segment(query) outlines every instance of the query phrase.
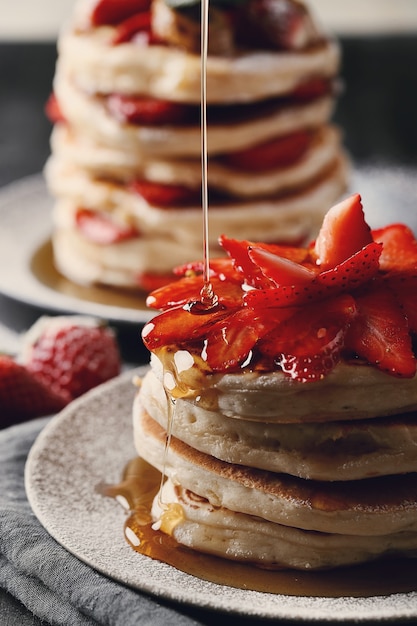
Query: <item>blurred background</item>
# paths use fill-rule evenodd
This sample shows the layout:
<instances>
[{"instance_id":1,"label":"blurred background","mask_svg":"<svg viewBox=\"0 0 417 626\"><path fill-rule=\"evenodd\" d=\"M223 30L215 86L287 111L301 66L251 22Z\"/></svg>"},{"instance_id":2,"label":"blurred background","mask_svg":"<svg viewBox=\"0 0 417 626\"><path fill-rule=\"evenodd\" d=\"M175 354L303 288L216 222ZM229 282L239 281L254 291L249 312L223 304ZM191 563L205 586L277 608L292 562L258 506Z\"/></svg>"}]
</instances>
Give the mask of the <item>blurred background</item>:
<instances>
[{"instance_id":1,"label":"blurred background","mask_svg":"<svg viewBox=\"0 0 417 626\"><path fill-rule=\"evenodd\" d=\"M341 42L343 54L342 77L344 81L344 90L340 97L335 119L344 128L346 145L357 163L388 163L412 165L417 164L417 0L351 0L344 2L329 0L310 0L309 5L326 28L336 34ZM41 171L49 151L50 126L44 115L43 109L51 88L56 56L56 40L59 30L71 14L74 0L0 0L0 186L17 179Z\"/></svg>"}]
</instances>

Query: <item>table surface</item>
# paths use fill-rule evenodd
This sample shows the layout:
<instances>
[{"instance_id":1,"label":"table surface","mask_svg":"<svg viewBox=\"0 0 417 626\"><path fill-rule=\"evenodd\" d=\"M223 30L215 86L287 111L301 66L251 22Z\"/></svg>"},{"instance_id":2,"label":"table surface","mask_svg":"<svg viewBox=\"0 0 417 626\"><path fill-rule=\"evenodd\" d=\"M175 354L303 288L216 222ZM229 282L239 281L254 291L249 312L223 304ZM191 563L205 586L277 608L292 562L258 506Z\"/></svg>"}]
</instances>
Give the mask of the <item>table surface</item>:
<instances>
[{"instance_id":1,"label":"table surface","mask_svg":"<svg viewBox=\"0 0 417 626\"><path fill-rule=\"evenodd\" d=\"M417 108L417 73L414 68L417 57L417 37L409 36L346 37L341 40L344 60L342 73L345 86L334 119L344 128L345 144L356 164L369 163L417 165L417 127L415 115ZM43 112L45 102L50 92L56 58L55 43L24 43L0 43L0 187L29 175L41 172L49 152L49 138L51 127ZM12 300L0 294L0 347L13 350L19 337L44 311ZM32 616L3 590L0 590L0 623L5 626L38 626L42 623ZM122 354L126 362L135 366L147 362L148 354L138 348L137 328L122 328L120 334ZM206 624L211 623L213 616L206 616Z\"/></svg>"}]
</instances>

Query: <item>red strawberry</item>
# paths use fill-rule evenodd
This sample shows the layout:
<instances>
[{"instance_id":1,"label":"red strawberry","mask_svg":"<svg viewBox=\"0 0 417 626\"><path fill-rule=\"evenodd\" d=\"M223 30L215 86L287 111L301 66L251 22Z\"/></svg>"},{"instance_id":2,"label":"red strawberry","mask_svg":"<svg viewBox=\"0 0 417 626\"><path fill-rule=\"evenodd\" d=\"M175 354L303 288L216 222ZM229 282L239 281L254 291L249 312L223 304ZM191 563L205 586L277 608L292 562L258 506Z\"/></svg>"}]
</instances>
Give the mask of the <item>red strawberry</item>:
<instances>
[{"instance_id":1,"label":"red strawberry","mask_svg":"<svg viewBox=\"0 0 417 626\"><path fill-rule=\"evenodd\" d=\"M346 348L351 350L367 362L392 375L400 377L413 377L416 372L416 361L413 353L407 320L396 300L395 296L381 281L355 297L359 315L353 322L346 336Z\"/></svg>"},{"instance_id":2,"label":"red strawberry","mask_svg":"<svg viewBox=\"0 0 417 626\"><path fill-rule=\"evenodd\" d=\"M66 404L65 399L33 376L24 366L18 363L8 356L0 355L0 428L4 428L13 424L37 417L55 413L61 410Z\"/></svg>"},{"instance_id":3,"label":"red strawberry","mask_svg":"<svg viewBox=\"0 0 417 626\"><path fill-rule=\"evenodd\" d=\"M94 387L118 375L120 371L120 356L117 342L113 331L97 319L80 316L41 317L25 336L22 357L22 362L33 376L52 391L69 402Z\"/></svg>"},{"instance_id":4,"label":"red strawberry","mask_svg":"<svg viewBox=\"0 0 417 626\"><path fill-rule=\"evenodd\" d=\"M305 82L301 84L292 92L291 97L303 101L310 100L324 95L331 92L332 88L331 82L328 79L320 77L316 77Z\"/></svg>"},{"instance_id":5,"label":"red strawberry","mask_svg":"<svg viewBox=\"0 0 417 626\"><path fill-rule=\"evenodd\" d=\"M149 293L155 290L160 289L165 286L172 283L175 278L172 274L156 274L149 272L143 272L137 275L136 280L138 287L144 291Z\"/></svg>"},{"instance_id":6,"label":"red strawberry","mask_svg":"<svg viewBox=\"0 0 417 626\"><path fill-rule=\"evenodd\" d=\"M128 185L131 190L144 198L149 204L165 208L180 206L182 207L199 204L201 191L200 189L192 189L182 185L170 184L164 184L151 181L141 180L137 180Z\"/></svg>"},{"instance_id":7,"label":"red strawberry","mask_svg":"<svg viewBox=\"0 0 417 626\"><path fill-rule=\"evenodd\" d=\"M259 344L258 348L263 354L268 356L281 366L284 371L296 380L303 382L309 382L321 379L331 371L340 359L343 346L343 340L349 325L356 315L356 308L354 299L349 295L343 295L329 300L311 305L307 308L297 309L292 309L292 315L267 334Z\"/></svg>"},{"instance_id":8,"label":"red strawberry","mask_svg":"<svg viewBox=\"0 0 417 626\"><path fill-rule=\"evenodd\" d=\"M391 272L386 276L384 281L395 295L398 303L401 309L406 316L410 331L417 335L417 271L409 270L410 271L398 272Z\"/></svg>"},{"instance_id":9,"label":"red strawberry","mask_svg":"<svg viewBox=\"0 0 417 626\"><path fill-rule=\"evenodd\" d=\"M142 125L148 126L169 124L174 125L184 123L190 115L192 108L188 105L171 101L142 96L137 96L114 93L107 97L107 107L109 111L115 118L123 123Z\"/></svg>"},{"instance_id":10,"label":"red strawberry","mask_svg":"<svg viewBox=\"0 0 417 626\"><path fill-rule=\"evenodd\" d=\"M55 95L51 94L48 99L45 106L45 112L47 117L52 124L58 123L62 123L66 122L66 121L63 115L57 99Z\"/></svg>"},{"instance_id":11,"label":"red strawberry","mask_svg":"<svg viewBox=\"0 0 417 626\"><path fill-rule=\"evenodd\" d=\"M137 14L130 17L117 25L115 33L112 40L113 45L117 45L131 41L139 33L145 33L150 35L151 29L151 15L150 10L146 12Z\"/></svg>"},{"instance_id":12,"label":"red strawberry","mask_svg":"<svg viewBox=\"0 0 417 626\"><path fill-rule=\"evenodd\" d=\"M161 310L165 310L174 307L183 306L189 302L198 301L200 297L203 286L203 278L200 274L180 279L176 282L171 283L153 291L148 297L146 303L151 308ZM243 292L239 283L232 283L220 279L216 276L213 276L210 281L219 303L229 308L237 308L242 302Z\"/></svg>"},{"instance_id":13,"label":"red strawberry","mask_svg":"<svg viewBox=\"0 0 417 626\"><path fill-rule=\"evenodd\" d=\"M249 249L256 247L267 251L298 263L301 263L308 258L308 251L303 248L295 248L274 244L256 243L245 240L242 241L229 238L222 234L219 239L219 243L232 259L235 267L249 285L260 288L271 286L271 281L264 276L257 264L253 262L249 255Z\"/></svg>"},{"instance_id":14,"label":"red strawberry","mask_svg":"<svg viewBox=\"0 0 417 626\"><path fill-rule=\"evenodd\" d=\"M379 264L378 262L381 251L381 244L371 243L349 258L335 267L319 274L310 282L306 281L290 284L295 271L291 266L289 279L285 279L281 273L281 286L267 289L255 289L247 292L245 296L246 303L253 308L266 307L298 306L318 300L322 300L356 288L368 281L378 273ZM280 268L282 272L286 268L282 263Z\"/></svg>"},{"instance_id":15,"label":"red strawberry","mask_svg":"<svg viewBox=\"0 0 417 626\"><path fill-rule=\"evenodd\" d=\"M145 345L151 352L164 346L177 345L175 346L187 345L207 335L215 322L229 315L229 311L223 307L219 306L205 314L194 313L185 309L182 305L175 308L170 308L154 318L146 324L142 331L142 337Z\"/></svg>"},{"instance_id":16,"label":"red strawberry","mask_svg":"<svg viewBox=\"0 0 417 626\"><path fill-rule=\"evenodd\" d=\"M295 285L300 288L310 285L316 276L318 272L293 261L272 253L259 247L255 246L248 249L248 254L250 258L260 269L263 275L272 281L275 286L290 286Z\"/></svg>"},{"instance_id":17,"label":"red strawberry","mask_svg":"<svg viewBox=\"0 0 417 626\"><path fill-rule=\"evenodd\" d=\"M206 347L203 353L212 371L229 371L239 369L250 361L255 343L269 331L276 322L271 315L260 311L255 312L247 308L243 308L236 311L213 325L206 337Z\"/></svg>"},{"instance_id":18,"label":"red strawberry","mask_svg":"<svg viewBox=\"0 0 417 626\"><path fill-rule=\"evenodd\" d=\"M242 276L234 267L232 260L229 258L215 258L210 260L209 267L209 273L211 277L215 276L222 280L228 280L233 282L242 283ZM202 274L204 270L204 263L201 259L200 261L190 262L180 266L177 266L173 271L176 276L188 276L198 274Z\"/></svg>"},{"instance_id":19,"label":"red strawberry","mask_svg":"<svg viewBox=\"0 0 417 626\"><path fill-rule=\"evenodd\" d=\"M103 213L87 209L78 209L76 216L76 223L77 227L83 234L86 238L95 243L102 245L106 245L115 243L129 239L135 238L139 236L137 229L132 226L122 226L114 222L110 217Z\"/></svg>"},{"instance_id":20,"label":"red strawberry","mask_svg":"<svg viewBox=\"0 0 417 626\"><path fill-rule=\"evenodd\" d=\"M115 25L138 13L148 10L150 7L150 0L99 0L94 7L91 16L91 22L93 26L110 25Z\"/></svg>"},{"instance_id":21,"label":"red strawberry","mask_svg":"<svg viewBox=\"0 0 417 626\"><path fill-rule=\"evenodd\" d=\"M372 234L374 241L381 242L383 245L382 253L380 259L380 268L384 271L417 269L417 242L413 232L408 226L401 224L393 224L383 228L372 230Z\"/></svg>"},{"instance_id":22,"label":"red strawberry","mask_svg":"<svg viewBox=\"0 0 417 626\"><path fill-rule=\"evenodd\" d=\"M332 207L325 216L314 246L314 251L319 265L324 270L334 267L354 254L373 241L370 228L365 220L360 195L355 194Z\"/></svg>"},{"instance_id":23,"label":"red strawberry","mask_svg":"<svg viewBox=\"0 0 417 626\"><path fill-rule=\"evenodd\" d=\"M231 167L249 171L265 171L269 169L287 166L301 158L308 148L312 140L313 136L311 131L303 130L294 133L273 139L261 144L236 152L229 153L223 157L223 161Z\"/></svg>"}]
</instances>

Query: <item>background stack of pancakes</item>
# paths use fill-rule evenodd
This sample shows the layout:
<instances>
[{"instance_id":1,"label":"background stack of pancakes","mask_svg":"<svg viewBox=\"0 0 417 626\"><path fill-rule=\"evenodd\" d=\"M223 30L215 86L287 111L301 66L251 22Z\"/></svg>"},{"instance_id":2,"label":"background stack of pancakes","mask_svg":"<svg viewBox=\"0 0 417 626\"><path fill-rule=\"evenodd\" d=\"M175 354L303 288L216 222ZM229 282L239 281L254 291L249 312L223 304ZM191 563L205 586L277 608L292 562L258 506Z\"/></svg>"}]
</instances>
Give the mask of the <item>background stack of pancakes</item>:
<instances>
[{"instance_id":1,"label":"background stack of pancakes","mask_svg":"<svg viewBox=\"0 0 417 626\"><path fill-rule=\"evenodd\" d=\"M190 386L190 394L177 398L171 422L163 383L167 374L160 360L153 354L151 371L147 373L135 400L133 416L135 444L140 456L168 476L162 494L162 504L180 502L185 517L173 529L173 536L181 543L198 550L267 567L309 569L336 567L393 555L417 556L417 427L415 419L417 392L415 379L393 378L371 366L340 364L323 380L312 385L295 383L280 372L210 375L201 374ZM164 509L156 497L153 510L154 520L164 519ZM165 458L164 447L169 422L172 426L172 438Z\"/></svg>"},{"instance_id":2,"label":"background stack of pancakes","mask_svg":"<svg viewBox=\"0 0 417 626\"><path fill-rule=\"evenodd\" d=\"M97 283L148 290L165 282L172 267L202 256L200 100L200 3L186 0L173 11L168 0L81 0L76 4L72 21L60 36L53 96L48 111L55 124L51 140L51 156L44 170L50 191L55 198L53 240L55 263L61 272L76 283ZM211 251L218 256L217 239L222 232L231 237L296 244L313 238L326 208L345 191L348 169L338 129L330 124L336 94L335 85L340 63L338 45L318 29L305 6L292 0L253 0L219 5L213 0L210 4L209 50L207 72L210 232Z\"/></svg>"}]
</instances>

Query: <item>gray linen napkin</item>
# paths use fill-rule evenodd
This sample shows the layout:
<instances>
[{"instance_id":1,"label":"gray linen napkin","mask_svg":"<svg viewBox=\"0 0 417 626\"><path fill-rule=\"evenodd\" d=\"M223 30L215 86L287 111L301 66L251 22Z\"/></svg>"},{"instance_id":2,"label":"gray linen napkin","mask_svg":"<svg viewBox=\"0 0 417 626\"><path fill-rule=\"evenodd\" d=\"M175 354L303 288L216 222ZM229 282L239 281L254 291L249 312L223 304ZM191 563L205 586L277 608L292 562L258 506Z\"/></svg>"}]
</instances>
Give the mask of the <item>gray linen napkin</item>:
<instances>
[{"instance_id":1,"label":"gray linen napkin","mask_svg":"<svg viewBox=\"0 0 417 626\"><path fill-rule=\"evenodd\" d=\"M16 598L36 616L52 625L67 626L89 626L95 624L114 626L164 626L173 624L180 626L190 626L203 623L194 619L179 609L165 605L152 598L124 586L100 574L69 553L46 532L33 513L26 497L24 486L24 467L27 455L35 438L47 422L46 417L0 431L0 586Z\"/></svg>"}]
</instances>

